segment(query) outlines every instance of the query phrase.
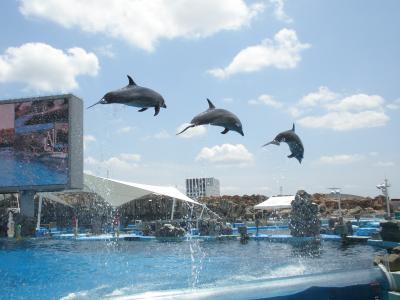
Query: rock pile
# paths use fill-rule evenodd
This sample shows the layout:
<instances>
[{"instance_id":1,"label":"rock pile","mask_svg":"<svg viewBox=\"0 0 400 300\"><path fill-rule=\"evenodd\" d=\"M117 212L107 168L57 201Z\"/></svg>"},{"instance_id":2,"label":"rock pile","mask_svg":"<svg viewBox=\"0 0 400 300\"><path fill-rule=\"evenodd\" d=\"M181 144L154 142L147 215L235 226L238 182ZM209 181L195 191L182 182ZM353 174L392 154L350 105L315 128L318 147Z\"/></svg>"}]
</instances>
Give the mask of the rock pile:
<instances>
[{"instance_id":1,"label":"rock pile","mask_svg":"<svg viewBox=\"0 0 400 300\"><path fill-rule=\"evenodd\" d=\"M254 209L254 205L258 204L268 199L269 198L263 195L224 196L217 197L206 197L199 200L201 202L206 204L208 208L217 213L220 217L229 222L233 222L249 220L253 220L255 212ZM381 195L374 198L368 197L364 197L353 195L342 195L341 200L342 215L348 217L353 217L357 215L365 216L370 215L383 214L385 205L385 200ZM312 196L313 202L319 205L319 212L322 217L339 216L338 205L338 200L330 194L321 194L317 193ZM275 213L264 211L264 215L268 218L278 216L284 218L288 216L289 210L280 210Z\"/></svg>"},{"instance_id":2,"label":"rock pile","mask_svg":"<svg viewBox=\"0 0 400 300\"><path fill-rule=\"evenodd\" d=\"M348 217L353 217L357 215L361 215L363 216L370 215L383 214L385 207L385 198L382 196L378 196L374 198L368 197L364 197L353 195L341 195L341 207L343 216ZM317 193L313 195L313 201L320 206L320 212L321 216L326 217L334 215L339 216L338 205L338 198L329 194L323 194Z\"/></svg>"},{"instance_id":3,"label":"rock pile","mask_svg":"<svg viewBox=\"0 0 400 300\"><path fill-rule=\"evenodd\" d=\"M157 230L156 229L155 236L158 237L183 237L186 233L186 232L183 228L176 226L171 225L173 224L164 224L162 227Z\"/></svg>"},{"instance_id":4,"label":"rock pile","mask_svg":"<svg viewBox=\"0 0 400 300\"><path fill-rule=\"evenodd\" d=\"M400 225L398 222L394 221L390 221L386 222L381 222L380 225L381 229L382 227L380 234L383 241L385 241L400 242Z\"/></svg>"},{"instance_id":5,"label":"rock pile","mask_svg":"<svg viewBox=\"0 0 400 300\"><path fill-rule=\"evenodd\" d=\"M302 190L297 192L294 200L291 202L292 207L292 211L290 216L289 225L290 232L292 236L301 237L306 237L315 236L319 235L320 231L320 221L318 217L318 205L312 202L312 196L306 192Z\"/></svg>"},{"instance_id":6,"label":"rock pile","mask_svg":"<svg viewBox=\"0 0 400 300\"><path fill-rule=\"evenodd\" d=\"M389 271L394 272L400 271L400 247L396 247L392 249L390 254L383 256L376 256L374 259L374 263L375 265L382 264L387 267Z\"/></svg>"},{"instance_id":7,"label":"rock pile","mask_svg":"<svg viewBox=\"0 0 400 300\"><path fill-rule=\"evenodd\" d=\"M214 220L199 220L199 224L198 228L199 230L199 234L202 236L206 236L225 235L231 235L233 232L232 228L221 222Z\"/></svg>"},{"instance_id":8,"label":"rock pile","mask_svg":"<svg viewBox=\"0 0 400 300\"><path fill-rule=\"evenodd\" d=\"M230 222L234 222L238 220L252 220L254 216L254 205L258 204L266 200L268 197L261 195L225 196L227 195L219 197L207 197L200 199L200 202L205 203L207 207L216 213L222 218Z\"/></svg>"}]
</instances>

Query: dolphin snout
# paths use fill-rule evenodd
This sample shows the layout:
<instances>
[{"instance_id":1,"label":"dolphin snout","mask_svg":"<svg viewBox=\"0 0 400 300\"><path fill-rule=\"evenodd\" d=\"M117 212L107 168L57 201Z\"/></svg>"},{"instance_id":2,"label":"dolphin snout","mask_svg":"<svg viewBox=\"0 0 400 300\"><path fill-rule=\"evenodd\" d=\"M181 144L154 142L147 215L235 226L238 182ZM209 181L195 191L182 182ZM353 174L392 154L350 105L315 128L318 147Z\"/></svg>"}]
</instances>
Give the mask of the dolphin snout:
<instances>
[{"instance_id":1,"label":"dolphin snout","mask_svg":"<svg viewBox=\"0 0 400 300\"><path fill-rule=\"evenodd\" d=\"M280 143L278 141L274 140L270 142L263 145L262 147L272 144L276 145L280 145Z\"/></svg>"},{"instance_id":2,"label":"dolphin snout","mask_svg":"<svg viewBox=\"0 0 400 300\"><path fill-rule=\"evenodd\" d=\"M164 102L163 105L160 107L167 108L166 104Z\"/></svg>"}]
</instances>

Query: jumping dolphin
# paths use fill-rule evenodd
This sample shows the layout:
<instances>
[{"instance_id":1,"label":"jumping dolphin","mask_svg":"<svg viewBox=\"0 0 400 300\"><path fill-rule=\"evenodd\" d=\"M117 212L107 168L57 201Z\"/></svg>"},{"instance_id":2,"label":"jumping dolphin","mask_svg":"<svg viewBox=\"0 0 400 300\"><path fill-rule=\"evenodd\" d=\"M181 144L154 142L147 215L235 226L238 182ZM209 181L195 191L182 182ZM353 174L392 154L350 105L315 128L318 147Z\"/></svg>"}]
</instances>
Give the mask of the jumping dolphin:
<instances>
[{"instance_id":1,"label":"jumping dolphin","mask_svg":"<svg viewBox=\"0 0 400 300\"><path fill-rule=\"evenodd\" d=\"M177 134L178 135L184 132L188 129L196 126L209 124L211 125L225 127L221 134L226 134L230 130L235 131L244 136L243 130L242 129L242 125L238 117L232 113L224 109L217 109L209 99L207 99L209 106L207 110L195 116L187 127Z\"/></svg>"},{"instance_id":2,"label":"jumping dolphin","mask_svg":"<svg viewBox=\"0 0 400 300\"><path fill-rule=\"evenodd\" d=\"M166 108L165 102L162 96L158 93L151 89L144 87L138 86L128 74L127 76L129 81L128 85L120 89L106 93L100 101L88 107L88 109L98 104L110 104L114 103L123 104L130 106L142 108L137 111L142 112L146 110L151 107L154 107L155 111L154 116L158 115L161 107Z\"/></svg>"},{"instance_id":3,"label":"jumping dolphin","mask_svg":"<svg viewBox=\"0 0 400 300\"><path fill-rule=\"evenodd\" d=\"M295 132L295 125L293 122L293 126L291 130L289 130L279 133L274 139L274 140L262 146L263 147L269 145L269 144L280 145L281 142L286 142L289 146L291 153L287 158L291 158L295 157L301 164L302 158L303 160L304 149L303 145L299 137Z\"/></svg>"}]
</instances>

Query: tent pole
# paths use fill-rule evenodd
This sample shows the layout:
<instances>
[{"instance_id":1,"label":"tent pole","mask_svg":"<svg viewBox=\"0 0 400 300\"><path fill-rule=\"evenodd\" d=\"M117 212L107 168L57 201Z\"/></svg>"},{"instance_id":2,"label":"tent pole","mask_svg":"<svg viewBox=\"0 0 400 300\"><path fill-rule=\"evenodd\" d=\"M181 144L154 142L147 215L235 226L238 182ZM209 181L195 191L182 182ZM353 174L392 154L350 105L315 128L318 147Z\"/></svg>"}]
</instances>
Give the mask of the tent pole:
<instances>
[{"instance_id":1,"label":"tent pole","mask_svg":"<svg viewBox=\"0 0 400 300\"><path fill-rule=\"evenodd\" d=\"M173 201L171 215L171 220L175 219L174 218L174 214L175 210L176 199L174 198L173 198Z\"/></svg>"},{"instance_id":2,"label":"tent pole","mask_svg":"<svg viewBox=\"0 0 400 300\"><path fill-rule=\"evenodd\" d=\"M38 206L37 221L36 230L39 230L40 229L41 221L41 217L42 201L42 196L43 195L39 194L38 201Z\"/></svg>"},{"instance_id":3,"label":"tent pole","mask_svg":"<svg viewBox=\"0 0 400 300\"><path fill-rule=\"evenodd\" d=\"M198 230L199 220L200 220L202 219L203 213L206 207L205 204L203 204L201 212L199 218L198 217L196 223L196 227Z\"/></svg>"}]
</instances>

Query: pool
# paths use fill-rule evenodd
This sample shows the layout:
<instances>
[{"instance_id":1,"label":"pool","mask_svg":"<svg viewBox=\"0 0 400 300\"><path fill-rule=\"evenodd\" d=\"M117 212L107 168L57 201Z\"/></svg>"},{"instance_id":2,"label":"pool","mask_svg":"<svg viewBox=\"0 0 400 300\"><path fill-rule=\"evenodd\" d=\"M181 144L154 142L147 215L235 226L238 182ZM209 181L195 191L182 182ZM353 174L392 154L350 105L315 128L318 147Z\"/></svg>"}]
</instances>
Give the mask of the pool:
<instances>
[{"instance_id":1,"label":"pool","mask_svg":"<svg viewBox=\"0 0 400 300\"><path fill-rule=\"evenodd\" d=\"M372 260L375 254L384 254L384 250L366 245L352 245L344 247L339 243L327 241L316 243L287 244L252 240L244 245L236 241L206 241L196 240L180 242L136 241L83 241L40 239L30 239L19 241L0 239L0 297L6 299L97 299L102 298L132 296L150 291L163 291L181 289L206 289L218 287L244 285L259 281L266 282L280 278L323 273L327 274L342 271L368 270L372 268Z\"/></svg>"},{"instance_id":2,"label":"pool","mask_svg":"<svg viewBox=\"0 0 400 300\"><path fill-rule=\"evenodd\" d=\"M36 185L59 184L65 184L68 180L68 173L66 168L67 160L63 159L49 157L45 160L25 154L19 153L9 149L0 149L0 160L2 164L0 170L0 181L2 186Z\"/></svg>"}]
</instances>

